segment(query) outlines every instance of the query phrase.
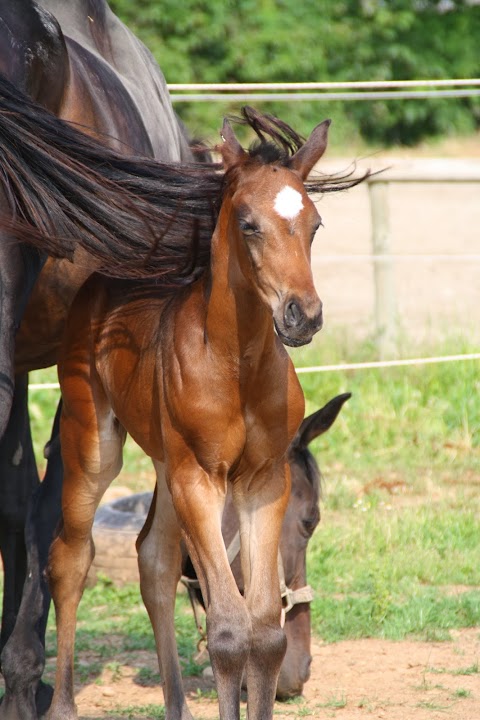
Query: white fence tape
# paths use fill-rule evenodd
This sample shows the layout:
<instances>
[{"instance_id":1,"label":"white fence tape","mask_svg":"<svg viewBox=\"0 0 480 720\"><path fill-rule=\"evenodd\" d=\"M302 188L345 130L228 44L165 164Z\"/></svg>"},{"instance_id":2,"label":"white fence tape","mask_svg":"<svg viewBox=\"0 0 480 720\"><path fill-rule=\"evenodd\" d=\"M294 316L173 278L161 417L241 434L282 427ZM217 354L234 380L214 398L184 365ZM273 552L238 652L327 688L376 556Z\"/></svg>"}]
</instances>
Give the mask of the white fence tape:
<instances>
[{"instance_id":1,"label":"white fence tape","mask_svg":"<svg viewBox=\"0 0 480 720\"><path fill-rule=\"evenodd\" d=\"M358 363L350 363L331 365L296 368L297 374L333 371L360 370L367 369L388 368L432 364L437 363L454 362L466 360L480 360L480 353L473 353L469 354L465 354L435 357L420 358L377 361Z\"/></svg>"},{"instance_id":2,"label":"white fence tape","mask_svg":"<svg viewBox=\"0 0 480 720\"><path fill-rule=\"evenodd\" d=\"M480 78L460 79L393 81L340 82L270 83L213 83L167 84L172 102L197 102L262 100L266 101L333 100L416 99L447 97L470 97L480 95L480 90L476 89L480 84ZM348 92L325 92L332 91L345 90Z\"/></svg>"},{"instance_id":3,"label":"white fence tape","mask_svg":"<svg viewBox=\"0 0 480 720\"><path fill-rule=\"evenodd\" d=\"M416 366L430 364L471 360L480 360L480 353L471 353L469 354L464 354L445 356L384 361L377 361L357 363L348 363L333 365L329 365L305 367L296 368L297 374L320 372L347 371L355 370L389 368L407 366ZM59 383L33 383L29 385L29 390L33 391L51 389L59 389Z\"/></svg>"},{"instance_id":4,"label":"white fence tape","mask_svg":"<svg viewBox=\"0 0 480 720\"><path fill-rule=\"evenodd\" d=\"M435 262L440 261L445 262L476 262L480 261L480 254L379 254L331 254L329 255L314 255L312 258L312 264L318 265L323 263L334 262L366 262L373 263L422 262Z\"/></svg>"},{"instance_id":5,"label":"white fence tape","mask_svg":"<svg viewBox=\"0 0 480 720\"><path fill-rule=\"evenodd\" d=\"M57 382L55 383L29 383L29 391L34 390L34 391L38 390L49 389L47 390L56 389L60 389L59 383Z\"/></svg>"},{"instance_id":6,"label":"white fence tape","mask_svg":"<svg viewBox=\"0 0 480 720\"><path fill-rule=\"evenodd\" d=\"M418 80L399 80L365 81L314 82L285 82L277 83L273 82L231 83L168 83L169 92L178 91L235 91L240 92L278 90L321 90L344 89L368 89L440 87L459 87L480 86L480 78L465 79L440 79Z\"/></svg>"}]
</instances>

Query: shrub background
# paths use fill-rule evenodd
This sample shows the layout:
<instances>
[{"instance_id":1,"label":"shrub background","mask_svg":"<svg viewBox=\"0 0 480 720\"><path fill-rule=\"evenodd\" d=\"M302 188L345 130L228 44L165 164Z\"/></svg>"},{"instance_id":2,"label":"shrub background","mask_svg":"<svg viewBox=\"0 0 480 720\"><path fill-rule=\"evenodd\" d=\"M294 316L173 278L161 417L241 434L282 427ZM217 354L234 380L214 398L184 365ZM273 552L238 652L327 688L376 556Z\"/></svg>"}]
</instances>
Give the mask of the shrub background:
<instances>
[{"instance_id":1,"label":"shrub background","mask_svg":"<svg viewBox=\"0 0 480 720\"><path fill-rule=\"evenodd\" d=\"M480 5L467 0L337 0L333 2L321 0L216 0L110 0L111 7L153 52L169 83L214 82L295 82L472 78L480 76L480 54L477 47L480 34ZM474 132L480 126L480 99L470 98L391 101L258 103L263 109L277 114L306 135L323 116L332 116L336 123L338 143L357 136L368 143L413 145L429 137ZM219 116L224 112L226 103L177 103L176 109L192 133L217 133ZM338 128L342 128L342 137L338 137Z\"/></svg>"}]
</instances>

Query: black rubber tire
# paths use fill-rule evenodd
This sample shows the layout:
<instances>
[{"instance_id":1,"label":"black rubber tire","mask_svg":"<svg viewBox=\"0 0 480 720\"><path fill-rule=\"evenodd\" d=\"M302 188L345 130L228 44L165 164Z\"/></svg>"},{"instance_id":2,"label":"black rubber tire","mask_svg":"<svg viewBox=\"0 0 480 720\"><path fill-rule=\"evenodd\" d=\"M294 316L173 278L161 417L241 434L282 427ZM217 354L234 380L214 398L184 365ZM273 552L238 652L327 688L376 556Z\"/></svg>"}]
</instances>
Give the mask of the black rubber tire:
<instances>
[{"instance_id":1,"label":"black rubber tire","mask_svg":"<svg viewBox=\"0 0 480 720\"><path fill-rule=\"evenodd\" d=\"M146 492L132 495L118 499L100 506L96 514L93 529L93 537L95 545L95 557L89 572L87 584L91 586L96 582L99 574L105 576L118 586L133 582L139 582L139 577L135 541L145 521L151 503L153 492Z\"/></svg>"}]
</instances>

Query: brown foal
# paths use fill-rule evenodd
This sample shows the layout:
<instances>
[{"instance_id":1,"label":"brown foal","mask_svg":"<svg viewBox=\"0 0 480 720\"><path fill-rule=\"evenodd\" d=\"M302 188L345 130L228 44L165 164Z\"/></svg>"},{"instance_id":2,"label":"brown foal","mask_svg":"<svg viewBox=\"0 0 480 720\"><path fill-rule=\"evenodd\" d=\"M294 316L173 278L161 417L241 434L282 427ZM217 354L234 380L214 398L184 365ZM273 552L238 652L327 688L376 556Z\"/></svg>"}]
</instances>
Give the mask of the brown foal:
<instances>
[{"instance_id":1,"label":"brown foal","mask_svg":"<svg viewBox=\"0 0 480 720\"><path fill-rule=\"evenodd\" d=\"M329 120L317 126L305 144L287 157L272 153L272 143L262 142L255 150L243 151L228 122L224 122L220 151L225 172L222 198L211 246L211 267L195 283L166 297L157 285L91 277L79 292L71 310L58 369L64 401L60 435L64 462L63 526L50 551L49 578L57 616L58 646L56 684L50 720L71 720L77 717L73 694L73 664L76 611L94 551L91 533L95 510L105 490L120 471L126 431L155 462L158 479L156 511L150 515L138 543L142 594L154 628L168 719L191 719L183 691L173 626L175 591L181 568L180 539L184 539L198 575L206 605L209 646L222 720L238 720L242 675L246 671L249 720L272 718L277 678L285 650L285 635L280 626L281 605L277 560L280 531L290 491L287 449L304 416L304 396L284 344L298 346L309 342L322 325L322 306L314 287L310 262L310 246L321 219L303 183L325 150ZM239 516L244 597L239 592L228 563L220 522L229 484Z\"/></svg>"}]
</instances>

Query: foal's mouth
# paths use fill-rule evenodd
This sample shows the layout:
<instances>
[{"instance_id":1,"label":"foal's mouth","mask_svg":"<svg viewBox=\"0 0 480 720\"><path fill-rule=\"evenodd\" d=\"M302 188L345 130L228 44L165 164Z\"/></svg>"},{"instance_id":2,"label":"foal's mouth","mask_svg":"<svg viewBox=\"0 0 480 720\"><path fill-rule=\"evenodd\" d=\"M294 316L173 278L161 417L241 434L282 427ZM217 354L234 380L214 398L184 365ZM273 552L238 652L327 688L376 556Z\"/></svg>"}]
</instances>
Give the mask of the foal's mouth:
<instances>
[{"instance_id":1,"label":"foal's mouth","mask_svg":"<svg viewBox=\"0 0 480 720\"><path fill-rule=\"evenodd\" d=\"M284 345L292 347L300 347L308 344L313 340L313 336L306 338L294 338L290 337L284 333L280 330L276 321L274 319L274 324L275 330L278 336Z\"/></svg>"}]
</instances>

